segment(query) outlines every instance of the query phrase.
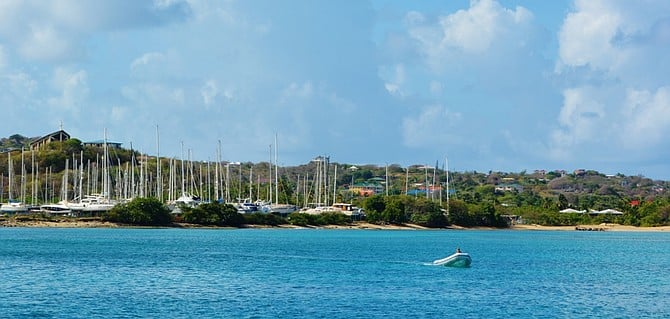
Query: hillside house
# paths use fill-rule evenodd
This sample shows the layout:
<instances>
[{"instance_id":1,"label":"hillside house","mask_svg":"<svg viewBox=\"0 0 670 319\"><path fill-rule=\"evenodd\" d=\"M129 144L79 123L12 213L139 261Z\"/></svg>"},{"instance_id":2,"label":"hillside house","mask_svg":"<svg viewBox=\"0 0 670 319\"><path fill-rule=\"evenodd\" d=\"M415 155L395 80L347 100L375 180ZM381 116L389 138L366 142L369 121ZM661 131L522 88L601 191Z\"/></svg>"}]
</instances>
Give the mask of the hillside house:
<instances>
[{"instance_id":1,"label":"hillside house","mask_svg":"<svg viewBox=\"0 0 670 319\"><path fill-rule=\"evenodd\" d=\"M37 150L41 149L51 142L57 142L55 141L61 142L66 141L70 139L70 135L62 129L52 133L36 139L30 142L30 150Z\"/></svg>"}]
</instances>

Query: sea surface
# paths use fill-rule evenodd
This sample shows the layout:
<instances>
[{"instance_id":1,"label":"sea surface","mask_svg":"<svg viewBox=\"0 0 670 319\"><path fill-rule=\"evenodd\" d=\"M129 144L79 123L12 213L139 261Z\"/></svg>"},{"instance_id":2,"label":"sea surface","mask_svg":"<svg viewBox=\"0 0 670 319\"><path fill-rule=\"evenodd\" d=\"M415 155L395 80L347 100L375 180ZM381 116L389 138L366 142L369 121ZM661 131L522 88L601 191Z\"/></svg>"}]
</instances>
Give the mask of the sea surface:
<instances>
[{"instance_id":1,"label":"sea surface","mask_svg":"<svg viewBox=\"0 0 670 319\"><path fill-rule=\"evenodd\" d=\"M670 232L612 232L449 230L431 231L417 230L209 229L108 229L0 228L0 318L670 318ZM464 269L430 265L432 261L453 253L457 246L474 258L471 267Z\"/></svg>"}]
</instances>

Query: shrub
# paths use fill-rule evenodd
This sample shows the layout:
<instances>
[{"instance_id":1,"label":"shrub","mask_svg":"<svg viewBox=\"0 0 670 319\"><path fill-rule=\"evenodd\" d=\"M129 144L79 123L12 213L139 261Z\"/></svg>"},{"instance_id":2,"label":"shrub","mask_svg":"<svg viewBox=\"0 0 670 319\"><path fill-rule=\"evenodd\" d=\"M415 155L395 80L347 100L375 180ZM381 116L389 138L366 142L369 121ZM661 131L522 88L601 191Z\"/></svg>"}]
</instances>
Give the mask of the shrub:
<instances>
[{"instance_id":1,"label":"shrub","mask_svg":"<svg viewBox=\"0 0 670 319\"><path fill-rule=\"evenodd\" d=\"M172 220L172 216L169 209L161 202L155 198L136 198L131 201L123 204L117 205L104 215L103 220L124 223L133 225L154 226L163 226L171 224Z\"/></svg>"}]
</instances>

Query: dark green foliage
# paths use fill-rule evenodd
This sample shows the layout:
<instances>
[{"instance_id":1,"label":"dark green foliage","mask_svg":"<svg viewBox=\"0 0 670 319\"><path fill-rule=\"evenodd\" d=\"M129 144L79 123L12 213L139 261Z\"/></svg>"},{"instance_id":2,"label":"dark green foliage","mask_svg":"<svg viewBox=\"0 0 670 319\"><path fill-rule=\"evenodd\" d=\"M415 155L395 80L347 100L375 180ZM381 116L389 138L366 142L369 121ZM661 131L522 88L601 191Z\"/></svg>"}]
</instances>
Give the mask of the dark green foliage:
<instances>
[{"instance_id":1,"label":"dark green foliage","mask_svg":"<svg viewBox=\"0 0 670 319\"><path fill-rule=\"evenodd\" d=\"M295 212L290 214L289 213L288 219L289 223L293 225L300 226L317 225L317 215L308 214L304 213L299 213Z\"/></svg>"},{"instance_id":2,"label":"dark green foliage","mask_svg":"<svg viewBox=\"0 0 670 319\"><path fill-rule=\"evenodd\" d=\"M63 150L65 154L78 154L83 150L83 146L81 141L80 140L75 138L70 139L63 142Z\"/></svg>"},{"instance_id":3,"label":"dark green foliage","mask_svg":"<svg viewBox=\"0 0 670 319\"><path fill-rule=\"evenodd\" d=\"M288 219L289 223L293 225L300 226L309 226L338 225L346 225L350 223L350 218L342 213L338 212L326 212L319 214L309 214L303 213L296 212L289 214Z\"/></svg>"},{"instance_id":4,"label":"dark green foliage","mask_svg":"<svg viewBox=\"0 0 670 319\"><path fill-rule=\"evenodd\" d=\"M246 224L253 225L262 225L275 226L285 224L287 223L286 219L276 215L272 214L256 213L251 214L243 214L244 219Z\"/></svg>"},{"instance_id":5,"label":"dark green foliage","mask_svg":"<svg viewBox=\"0 0 670 319\"><path fill-rule=\"evenodd\" d=\"M384 211L385 207L385 200L383 196L379 195L375 195L368 198L363 202L363 206L366 211L368 215L373 214L378 214Z\"/></svg>"},{"instance_id":6,"label":"dark green foliage","mask_svg":"<svg viewBox=\"0 0 670 319\"><path fill-rule=\"evenodd\" d=\"M382 213L382 220L386 222L391 223L398 224L407 222L408 219L405 210L405 204L399 196L390 196L385 198L385 207Z\"/></svg>"},{"instance_id":7,"label":"dark green foliage","mask_svg":"<svg viewBox=\"0 0 670 319\"><path fill-rule=\"evenodd\" d=\"M169 209L161 202L157 199L153 198L137 198L125 204L116 205L102 218L107 221L117 222L134 225L149 226L163 226L170 225L172 221L172 216Z\"/></svg>"},{"instance_id":8,"label":"dark green foliage","mask_svg":"<svg viewBox=\"0 0 670 319\"><path fill-rule=\"evenodd\" d=\"M245 220L242 214L238 213L236 208L230 204L224 204L216 202L202 204L194 208L182 207L184 213L182 217L185 222L194 224L218 226L225 226L238 227L244 224Z\"/></svg>"},{"instance_id":9,"label":"dark green foliage","mask_svg":"<svg viewBox=\"0 0 670 319\"><path fill-rule=\"evenodd\" d=\"M449 221L445 215L443 210L437 203L423 197L413 197L405 195L395 195L387 197L377 196L370 197L363 203L366 210L366 220L373 223L385 223L400 224L410 222L428 227L444 227L449 225ZM458 211L458 203L456 209Z\"/></svg>"},{"instance_id":10,"label":"dark green foliage","mask_svg":"<svg viewBox=\"0 0 670 319\"><path fill-rule=\"evenodd\" d=\"M350 217L347 216L342 213L338 212L324 212L319 215L319 219L320 225L346 225L350 223L351 221Z\"/></svg>"},{"instance_id":11,"label":"dark green foliage","mask_svg":"<svg viewBox=\"0 0 670 319\"><path fill-rule=\"evenodd\" d=\"M426 214L413 214L410 221L415 224L427 227L434 228L442 228L448 226L449 224L448 220L445 214L440 211L436 212L430 212Z\"/></svg>"}]
</instances>

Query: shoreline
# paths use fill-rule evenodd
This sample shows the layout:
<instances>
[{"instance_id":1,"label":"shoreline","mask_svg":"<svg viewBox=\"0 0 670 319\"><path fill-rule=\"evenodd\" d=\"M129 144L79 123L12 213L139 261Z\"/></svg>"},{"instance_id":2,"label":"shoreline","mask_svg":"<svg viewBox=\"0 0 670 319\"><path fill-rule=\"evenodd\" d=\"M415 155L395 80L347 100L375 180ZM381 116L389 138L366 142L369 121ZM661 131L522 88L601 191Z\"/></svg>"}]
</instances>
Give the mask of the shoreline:
<instances>
[{"instance_id":1,"label":"shoreline","mask_svg":"<svg viewBox=\"0 0 670 319\"><path fill-rule=\"evenodd\" d=\"M527 230L554 231L592 231L625 232L670 232L670 226L644 227L632 226L615 224L603 223L604 224L590 225L564 226L545 226L533 224L528 225L524 224L511 226L509 229L522 231Z\"/></svg>"},{"instance_id":2,"label":"shoreline","mask_svg":"<svg viewBox=\"0 0 670 319\"><path fill-rule=\"evenodd\" d=\"M298 226L294 225L280 225L276 226L262 225L244 225L239 229L326 229L379 230L502 230L525 231L598 231L631 232L670 232L670 226L646 227L641 227L613 224L586 225L568 226L545 226L533 224L519 224L500 229L488 227L471 227L471 228L454 225L443 228L430 228L412 224L404 224L400 225L390 224L382 225L363 222L357 222L349 225ZM96 219L86 220L17 220L13 218L0 219L0 228L9 227L38 228L157 228L219 229L238 229L234 227L209 226L181 223L176 223L170 226L147 226L129 225L104 221Z\"/></svg>"}]
</instances>

